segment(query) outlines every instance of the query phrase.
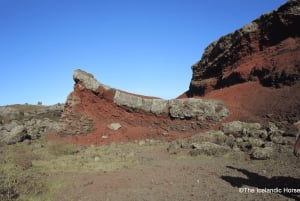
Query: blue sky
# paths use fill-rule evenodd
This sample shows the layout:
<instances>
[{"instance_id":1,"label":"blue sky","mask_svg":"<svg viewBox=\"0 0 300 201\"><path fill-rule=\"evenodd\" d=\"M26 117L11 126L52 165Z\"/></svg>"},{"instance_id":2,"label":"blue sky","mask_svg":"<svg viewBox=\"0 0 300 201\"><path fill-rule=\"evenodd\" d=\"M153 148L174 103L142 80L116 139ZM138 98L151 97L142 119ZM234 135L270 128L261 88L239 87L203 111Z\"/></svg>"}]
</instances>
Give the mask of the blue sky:
<instances>
[{"instance_id":1,"label":"blue sky","mask_svg":"<svg viewBox=\"0 0 300 201\"><path fill-rule=\"evenodd\" d=\"M168 99L176 97L188 89L192 75L191 66L199 60L206 46L220 37L239 28L263 14L277 8L287 1L281 0L251 0L245 1L235 0L116 0L0 0L0 67L1 71L0 88L0 105L23 103L36 104L39 100L44 104L54 104L60 102L65 102L67 96L73 89L72 73L75 69L80 68L93 74L97 80L109 86L135 93L160 97Z\"/></svg>"}]
</instances>

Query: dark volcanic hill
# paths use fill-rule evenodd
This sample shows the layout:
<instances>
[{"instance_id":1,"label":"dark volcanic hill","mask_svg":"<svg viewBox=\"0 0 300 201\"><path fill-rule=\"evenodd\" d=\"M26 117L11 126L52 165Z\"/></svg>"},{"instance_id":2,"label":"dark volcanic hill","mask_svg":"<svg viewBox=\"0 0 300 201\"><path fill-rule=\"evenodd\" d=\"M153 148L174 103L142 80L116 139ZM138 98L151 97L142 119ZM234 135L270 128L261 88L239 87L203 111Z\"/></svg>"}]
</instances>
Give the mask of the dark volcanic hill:
<instances>
[{"instance_id":1,"label":"dark volcanic hill","mask_svg":"<svg viewBox=\"0 0 300 201\"><path fill-rule=\"evenodd\" d=\"M212 43L206 48L201 60L192 66L193 74L189 89L184 96L190 97L201 96L223 100L240 118L255 119L254 116L265 116L279 120L286 120L293 122L300 118L300 31L300 1L291 0L274 11L263 15L257 19L232 33L224 36Z\"/></svg>"}]
</instances>

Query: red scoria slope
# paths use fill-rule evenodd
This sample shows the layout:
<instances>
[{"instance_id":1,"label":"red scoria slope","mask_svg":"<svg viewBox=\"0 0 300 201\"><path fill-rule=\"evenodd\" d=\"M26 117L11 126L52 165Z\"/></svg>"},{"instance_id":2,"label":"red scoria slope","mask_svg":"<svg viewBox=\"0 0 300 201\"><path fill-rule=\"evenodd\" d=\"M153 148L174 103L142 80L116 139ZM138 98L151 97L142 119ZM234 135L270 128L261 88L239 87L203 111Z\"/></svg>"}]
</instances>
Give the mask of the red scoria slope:
<instances>
[{"instance_id":1,"label":"red scoria slope","mask_svg":"<svg viewBox=\"0 0 300 201\"><path fill-rule=\"evenodd\" d=\"M231 119L236 119L256 121L273 121L293 123L300 119L300 28L300 1L291 0L273 12L263 15L257 19L232 33L222 37L208 46L200 61L192 66L193 74L189 90L180 97L195 97L200 96L204 98L215 98L223 101L229 108L232 113Z\"/></svg>"}]
</instances>

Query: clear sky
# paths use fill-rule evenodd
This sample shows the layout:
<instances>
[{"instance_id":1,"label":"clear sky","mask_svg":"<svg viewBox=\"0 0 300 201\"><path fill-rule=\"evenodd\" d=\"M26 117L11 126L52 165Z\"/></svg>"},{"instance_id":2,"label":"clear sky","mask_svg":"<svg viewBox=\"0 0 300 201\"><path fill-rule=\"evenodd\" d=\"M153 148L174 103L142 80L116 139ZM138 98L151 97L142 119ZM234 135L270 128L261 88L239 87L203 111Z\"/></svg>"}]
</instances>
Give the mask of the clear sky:
<instances>
[{"instance_id":1,"label":"clear sky","mask_svg":"<svg viewBox=\"0 0 300 201\"><path fill-rule=\"evenodd\" d=\"M23 103L36 104L39 100L44 104L64 103L67 96L73 89L73 83L72 74L75 69L80 68L93 74L97 80L112 87L140 94L160 97L168 99L176 97L188 89L192 75L191 66L199 60L206 46L220 37L237 29L257 18L262 14L271 11L287 1L284 0L0 0L0 67L1 71L0 82L0 105Z\"/></svg>"}]
</instances>

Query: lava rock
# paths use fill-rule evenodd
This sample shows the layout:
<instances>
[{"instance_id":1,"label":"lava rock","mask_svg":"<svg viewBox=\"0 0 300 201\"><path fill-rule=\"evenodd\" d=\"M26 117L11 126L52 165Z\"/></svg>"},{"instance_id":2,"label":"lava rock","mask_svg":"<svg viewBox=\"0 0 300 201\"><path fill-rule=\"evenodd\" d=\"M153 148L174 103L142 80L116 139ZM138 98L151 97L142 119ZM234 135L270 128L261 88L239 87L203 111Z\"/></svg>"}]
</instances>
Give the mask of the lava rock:
<instances>
[{"instance_id":1,"label":"lava rock","mask_svg":"<svg viewBox=\"0 0 300 201\"><path fill-rule=\"evenodd\" d=\"M191 156L203 155L214 156L218 156L223 155L229 152L230 152L230 148L223 146L219 145L209 142L204 142L200 143L193 143L192 146L192 150L189 152Z\"/></svg>"}]
</instances>

